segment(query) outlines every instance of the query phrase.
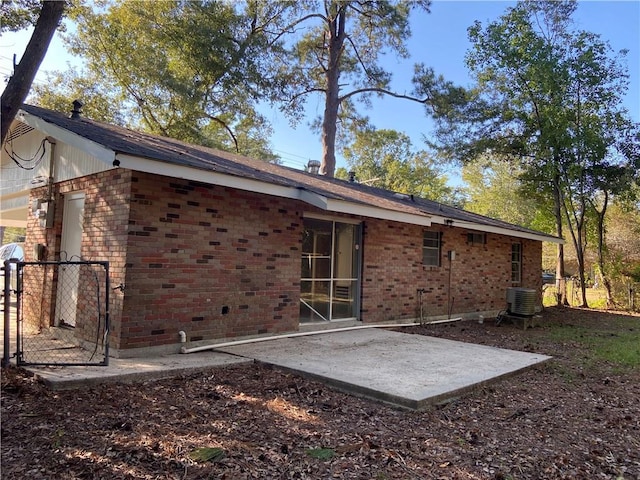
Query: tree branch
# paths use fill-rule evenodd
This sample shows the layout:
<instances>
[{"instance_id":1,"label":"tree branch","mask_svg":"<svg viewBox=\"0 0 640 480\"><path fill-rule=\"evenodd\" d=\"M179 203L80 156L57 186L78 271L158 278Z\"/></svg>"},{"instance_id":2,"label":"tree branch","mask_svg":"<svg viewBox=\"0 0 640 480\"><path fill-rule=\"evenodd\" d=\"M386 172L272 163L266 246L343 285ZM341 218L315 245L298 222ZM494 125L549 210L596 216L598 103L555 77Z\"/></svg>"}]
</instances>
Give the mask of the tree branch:
<instances>
[{"instance_id":1,"label":"tree branch","mask_svg":"<svg viewBox=\"0 0 640 480\"><path fill-rule=\"evenodd\" d=\"M327 89L321 88L310 88L296 94L292 96L288 103L292 103L298 99L299 98L307 94L315 92L325 93Z\"/></svg>"},{"instance_id":2,"label":"tree branch","mask_svg":"<svg viewBox=\"0 0 640 480\"><path fill-rule=\"evenodd\" d=\"M66 1L47 1L42 3L40 13L30 40L21 59L1 96L0 144L4 142L16 114L27 96L37 72L47 52L50 43L60 23L66 7Z\"/></svg>"},{"instance_id":3,"label":"tree branch","mask_svg":"<svg viewBox=\"0 0 640 480\"><path fill-rule=\"evenodd\" d=\"M222 126L228 133L233 140L236 150L237 153L240 153L239 148L238 141L236 137L231 129L226 122L225 122L219 118L205 113L206 117Z\"/></svg>"},{"instance_id":4,"label":"tree branch","mask_svg":"<svg viewBox=\"0 0 640 480\"><path fill-rule=\"evenodd\" d=\"M369 87L365 88L361 88L350 92L344 95L339 98L339 103L351 97L359 94L368 93L377 93L386 95L391 96L395 98L405 99L413 101L418 103L427 104L430 99L428 98L422 99L415 97L407 95L401 94L396 93L386 89L375 87Z\"/></svg>"},{"instance_id":5,"label":"tree branch","mask_svg":"<svg viewBox=\"0 0 640 480\"><path fill-rule=\"evenodd\" d=\"M372 77L370 74L368 69L361 57L358 49L354 43L350 35L346 35L346 39L351 45L358 61L368 78L371 79Z\"/></svg>"}]
</instances>

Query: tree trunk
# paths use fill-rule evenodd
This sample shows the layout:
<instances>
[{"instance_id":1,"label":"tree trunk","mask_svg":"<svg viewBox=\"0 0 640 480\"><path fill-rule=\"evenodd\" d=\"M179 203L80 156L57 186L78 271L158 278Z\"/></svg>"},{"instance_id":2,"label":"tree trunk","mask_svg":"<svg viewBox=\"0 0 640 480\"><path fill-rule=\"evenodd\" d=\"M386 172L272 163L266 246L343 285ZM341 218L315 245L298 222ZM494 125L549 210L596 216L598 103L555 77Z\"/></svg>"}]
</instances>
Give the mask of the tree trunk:
<instances>
[{"instance_id":1,"label":"tree trunk","mask_svg":"<svg viewBox=\"0 0 640 480\"><path fill-rule=\"evenodd\" d=\"M584 250L582 247L577 255L578 259L579 275L580 285L580 289L582 301L580 307L584 308L588 308L588 304L586 296L586 286L585 267ZM581 233L579 230L579 240Z\"/></svg>"},{"instance_id":2,"label":"tree trunk","mask_svg":"<svg viewBox=\"0 0 640 480\"><path fill-rule=\"evenodd\" d=\"M556 290L557 306L568 305L568 301L566 295L565 268L564 267L564 245L560 243L557 247L556 278ZM559 174L555 175L553 183L554 209L554 213L556 221L556 234L559 238L563 237L562 213L561 202L561 197L559 181Z\"/></svg>"},{"instance_id":3,"label":"tree trunk","mask_svg":"<svg viewBox=\"0 0 640 480\"><path fill-rule=\"evenodd\" d=\"M326 72L326 78L325 105L321 136L323 152L319 174L334 178L336 162L335 151L338 112L340 104L339 91L340 59L342 54L345 35L346 9L340 8L335 17L329 19L328 30L328 60Z\"/></svg>"},{"instance_id":4,"label":"tree trunk","mask_svg":"<svg viewBox=\"0 0 640 480\"><path fill-rule=\"evenodd\" d=\"M14 73L8 82L0 100L1 108L1 143L3 144L13 121L19 109L29 93L32 83L48 49L49 45L62 18L65 8L65 1L44 1L31 38L19 63L15 68Z\"/></svg>"},{"instance_id":5,"label":"tree trunk","mask_svg":"<svg viewBox=\"0 0 640 480\"><path fill-rule=\"evenodd\" d=\"M603 191L604 197L603 206L601 212L594 208L598 217L597 227L598 231L597 232L598 243L597 247L598 257L598 267L599 273L602 279L602 283L606 292L606 304L607 308L611 308L614 303L613 299L611 283L605 270L604 251L605 253L605 228L604 224L608 203L609 196L607 191Z\"/></svg>"},{"instance_id":6,"label":"tree trunk","mask_svg":"<svg viewBox=\"0 0 640 480\"><path fill-rule=\"evenodd\" d=\"M563 208L571 235L578 264L578 277L581 296L580 307L588 307L586 300L586 291L584 269L585 271L585 242L584 219L586 204L582 196L580 207L577 212L572 208L571 212L567 205L563 203ZM576 286L574 282L572 293L575 295Z\"/></svg>"}]
</instances>

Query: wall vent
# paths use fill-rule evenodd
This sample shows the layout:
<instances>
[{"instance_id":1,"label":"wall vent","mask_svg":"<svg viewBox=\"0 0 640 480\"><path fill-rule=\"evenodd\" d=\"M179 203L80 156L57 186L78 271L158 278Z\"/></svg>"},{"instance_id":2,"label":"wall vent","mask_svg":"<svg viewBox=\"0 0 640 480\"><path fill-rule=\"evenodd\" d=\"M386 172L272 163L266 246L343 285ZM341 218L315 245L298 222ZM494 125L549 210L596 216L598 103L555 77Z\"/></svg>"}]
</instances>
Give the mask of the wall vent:
<instances>
[{"instance_id":1,"label":"wall vent","mask_svg":"<svg viewBox=\"0 0 640 480\"><path fill-rule=\"evenodd\" d=\"M10 142L21 136L26 134L36 129L24 123L20 122L16 122L14 127L11 129L7 138L7 142Z\"/></svg>"}]
</instances>

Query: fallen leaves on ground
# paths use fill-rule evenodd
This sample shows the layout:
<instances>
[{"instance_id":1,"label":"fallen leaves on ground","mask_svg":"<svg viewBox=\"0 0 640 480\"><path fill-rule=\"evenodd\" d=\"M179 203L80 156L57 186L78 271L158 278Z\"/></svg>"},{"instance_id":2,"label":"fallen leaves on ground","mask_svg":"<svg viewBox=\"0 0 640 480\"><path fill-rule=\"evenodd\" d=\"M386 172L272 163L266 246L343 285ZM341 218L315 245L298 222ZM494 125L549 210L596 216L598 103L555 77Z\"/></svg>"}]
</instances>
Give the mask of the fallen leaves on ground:
<instances>
[{"instance_id":1,"label":"fallen leaves on ground","mask_svg":"<svg viewBox=\"0 0 640 480\"><path fill-rule=\"evenodd\" d=\"M586 329L607 324L615 336L615 328L640 328L640 316L573 309L547 309L539 327L523 330L514 325L468 322L412 328L410 333L431 335L469 342L552 355L552 361L480 389L467 396L423 412L405 411L335 391L315 381L262 365L237 365L188 376L146 383L101 385L79 390L51 391L22 369L11 368L2 371L2 478L16 479L376 479L640 479L640 370L592 361L581 341L555 339L548 333L552 325L576 325Z\"/></svg>"}]
</instances>

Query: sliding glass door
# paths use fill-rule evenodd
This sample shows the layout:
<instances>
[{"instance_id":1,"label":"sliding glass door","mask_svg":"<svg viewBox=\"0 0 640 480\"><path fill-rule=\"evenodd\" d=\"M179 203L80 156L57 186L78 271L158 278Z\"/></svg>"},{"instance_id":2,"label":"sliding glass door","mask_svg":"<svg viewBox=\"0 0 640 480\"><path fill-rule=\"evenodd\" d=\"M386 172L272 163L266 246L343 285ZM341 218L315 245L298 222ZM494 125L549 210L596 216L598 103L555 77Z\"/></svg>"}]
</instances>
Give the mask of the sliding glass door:
<instances>
[{"instance_id":1,"label":"sliding glass door","mask_svg":"<svg viewBox=\"0 0 640 480\"><path fill-rule=\"evenodd\" d=\"M357 319L359 307L359 285L360 245L361 231L360 224L345 223L321 219L305 218L302 248L301 279L300 322L328 321L343 319Z\"/></svg>"}]
</instances>

